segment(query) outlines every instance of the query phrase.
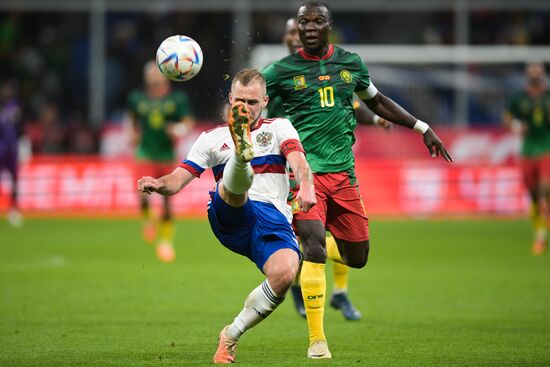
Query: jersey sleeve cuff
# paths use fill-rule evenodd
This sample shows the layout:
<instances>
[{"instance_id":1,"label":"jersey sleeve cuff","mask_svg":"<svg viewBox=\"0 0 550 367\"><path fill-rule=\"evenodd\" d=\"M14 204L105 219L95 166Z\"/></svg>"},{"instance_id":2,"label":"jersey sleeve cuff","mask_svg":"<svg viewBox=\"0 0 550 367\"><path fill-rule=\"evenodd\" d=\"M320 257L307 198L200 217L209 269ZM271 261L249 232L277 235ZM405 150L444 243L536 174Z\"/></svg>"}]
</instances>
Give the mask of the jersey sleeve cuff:
<instances>
[{"instance_id":1,"label":"jersey sleeve cuff","mask_svg":"<svg viewBox=\"0 0 550 367\"><path fill-rule=\"evenodd\" d=\"M184 160L184 161L180 163L179 167L183 168L190 172L193 175L198 178L199 178L202 173L203 173L205 169L193 162L188 160Z\"/></svg>"},{"instance_id":2,"label":"jersey sleeve cuff","mask_svg":"<svg viewBox=\"0 0 550 367\"><path fill-rule=\"evenodd\" d=\"M373 82L371 80L371 82L368 88L364 90L356 92L357 96L361 99L364 100L368 100L374 98L378 92L378 91Z\"/></svg>"}]
</instances>

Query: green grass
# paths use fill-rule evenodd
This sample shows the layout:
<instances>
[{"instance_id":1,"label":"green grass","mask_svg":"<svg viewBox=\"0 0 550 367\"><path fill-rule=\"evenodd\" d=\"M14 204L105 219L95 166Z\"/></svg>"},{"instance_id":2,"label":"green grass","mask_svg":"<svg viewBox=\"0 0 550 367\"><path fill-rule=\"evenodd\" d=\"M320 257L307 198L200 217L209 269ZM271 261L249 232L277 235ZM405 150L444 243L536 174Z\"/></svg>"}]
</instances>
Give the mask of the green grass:
<instances>
[{"instance_id":1,"label":"green grass","mask_svg":"<svg viewBox=\"0 0 550 367\"><path fill-rule=\"evenodd\" d=\"M177 262L169 265L158 263L151 248L141 241L139 221L107 220L28 220L23 229L15 230L0 222L0 366L208 366L216 347L218 331L237 314L250 290L261 282L262 276L248 260L231 253L217 243L205 221L179 221L177 229ZM367 268L350 272L350 295L364 316L360 322L346 322L337 311L326 309L325 328L333 356L332 361L311 361L306 359L307 331L305 322L295 315L290 298L268 319L245 335L238 346L238 366L550 366L550 255L535 257L529 254L530 229L527 221L485 221L375 221L371 224L372 250Z\"/></svg>"}]
</instances>

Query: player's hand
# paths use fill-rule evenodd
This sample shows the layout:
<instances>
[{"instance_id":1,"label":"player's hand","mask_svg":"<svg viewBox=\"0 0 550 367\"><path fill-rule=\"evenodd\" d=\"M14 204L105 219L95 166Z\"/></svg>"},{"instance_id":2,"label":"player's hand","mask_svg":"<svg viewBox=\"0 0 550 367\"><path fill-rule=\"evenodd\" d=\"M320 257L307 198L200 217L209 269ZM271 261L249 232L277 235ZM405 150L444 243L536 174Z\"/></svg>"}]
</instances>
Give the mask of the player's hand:
<instances>
[{"instance_id":1,"label":"player's hand","mask_svg":"<svg viewBox=\"0 0 550 367\"><path fill-rule=\"evenodd\" d=\"M169 122L166 128L166 131L169 136L174 140L185 137L189 132L189 128L186 124L182 122L178 122L172 123Z\"/></svg>"},{"instance_id":2,"label":"player's hand","mask_svg":"<svg viewBox=\"0 0 550 367\"><path fill-rule=\"evenodd\" d=\"M441 156L448 162L453 162L453 159L449 152L446 149L443 143L431 128L427 128L429 129L423 134L423 138L424 142L428 149L432 157Z\"/></svg>"},{"instance_id":3,"label":"player's hand","mask_svg":"<svg viewBox=\"0 0 550 367\"><path fill-rule=\"evenodd\" d=\"M393 128L393 124L389 121L381 117L379 117L378 122L377 120L376 124L386 131L387 131Z\"/></svg>"},{"instance_id":4,"label":"player's hand","mask_svg":"<svg viewBox=\"0 0 550 367\"><path fill-rule=\"evenodd\" d=\"M154 178L149 176L145 176L138 180L138 190L139 192L143 192L149 194L156 191L162 186L160 181Z\"/></svg>"},{"instance_id":5,"label":"player's hand","mask_svg":"<svg viewBox=\"0 0 550 367\"><path fill-rule=\"evenodd\" d=\"M133 128L130 134L130 143L133 148L135 148L139 146L141 139L142 135L140 131L134 128Z\"/></svg>"},{"instance_id":6,"label":"player's hand","mask_svg":"<svg viewBox=\"0 0 550 367\"><path fill-rule=\"evenodd\" d=\"M315 192L313 184L308 185L300 185L300 188L297 194L296 199L300 206L300 208L303 212L307 212L317 203L316 198Z\"/></svg>"}]
</instances>

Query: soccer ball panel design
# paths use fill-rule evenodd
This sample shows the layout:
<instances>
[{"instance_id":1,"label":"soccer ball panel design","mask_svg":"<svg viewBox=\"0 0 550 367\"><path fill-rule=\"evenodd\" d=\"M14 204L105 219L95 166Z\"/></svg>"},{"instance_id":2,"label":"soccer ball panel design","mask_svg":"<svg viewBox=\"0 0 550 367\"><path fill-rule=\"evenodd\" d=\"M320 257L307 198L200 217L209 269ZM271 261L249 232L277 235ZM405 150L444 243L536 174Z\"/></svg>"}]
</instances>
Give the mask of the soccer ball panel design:
<instances>
[{"instance_id":1,"label":"soccer ball panel design","mask_svg":"<svg viewBox=\"0 0 550 367\"><path fill-rule=\"evenodd\" d=\"M157 50L156 57L157 66L163 75L167 78L173 81L186 81L191 79L197 75L202 67L203 59L203 55L202 50L198 43L188 36L182 35L175 35L167 38L161 43Z\"/></svg>"}]
</instances>

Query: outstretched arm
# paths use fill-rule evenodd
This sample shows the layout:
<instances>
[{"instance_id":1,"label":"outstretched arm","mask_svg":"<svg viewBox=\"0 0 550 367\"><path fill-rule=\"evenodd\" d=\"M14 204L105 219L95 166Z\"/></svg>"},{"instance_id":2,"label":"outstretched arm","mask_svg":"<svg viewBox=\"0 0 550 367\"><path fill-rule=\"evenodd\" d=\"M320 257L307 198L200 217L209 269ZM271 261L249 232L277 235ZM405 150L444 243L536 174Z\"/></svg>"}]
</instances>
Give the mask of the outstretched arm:
<instances>
[{"instance_id":1,"label":"outstretched arm","mask_svg":"<svg viewBox=\"0 0 550 367\"><path fill-rule=\"evenodd\" d=\"M162 195L172 195L177 193L193 180L196 177L184 168L178 167L171 173L156 179L149 176L145 176L138 180L138 191L150 194L151 192L156 192Z\"/></svg>"},{"instance_id":2,"label":"outstretched arm","mask_svg":"<svg viewBox=\"0 0 550 367\"><path fill-rule=\"evenodd\" d=\"M384 129L384 130L388 130L392 128L392 123L389 121L379 116L370 110L364 102L356 96L354 94L353 103L354 111L356 119L359 124L370 125L377 125Z\"/></svg>"},{"instance_id":3,"label":"outstretched arm","mask_svg":"<svg viewBox=\"0 0 550 367\"><path fill-rule=\"evenodd\" d=\"M312 206L316 204L316 197L314 187L313 176L311 170L303 152L299 151L293 151L286 156L287 160L289 163L290 167L294 173L296 180L299 184L299 190L297 194L296 199L300 205L302 211L307 212Z\"/></svg>"},{"instance_id":4,"label":"outstretched arm","mask_svg":"<svg viewBox=\"0 0 550 367\"><path fill-rule=\"evenodd\" d=\"M424 122L417 119L392 100L379 92L377 92L371 99L365 94L359 96L374 113L394 123L413 129L422 133L424 142L433 158L440 155L448 162L452 162L453 158L447 150L442 142L432 129Z\"/></svg>"}]
</instances>

